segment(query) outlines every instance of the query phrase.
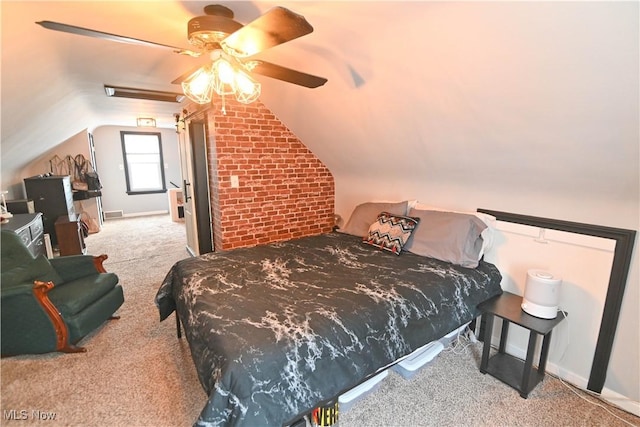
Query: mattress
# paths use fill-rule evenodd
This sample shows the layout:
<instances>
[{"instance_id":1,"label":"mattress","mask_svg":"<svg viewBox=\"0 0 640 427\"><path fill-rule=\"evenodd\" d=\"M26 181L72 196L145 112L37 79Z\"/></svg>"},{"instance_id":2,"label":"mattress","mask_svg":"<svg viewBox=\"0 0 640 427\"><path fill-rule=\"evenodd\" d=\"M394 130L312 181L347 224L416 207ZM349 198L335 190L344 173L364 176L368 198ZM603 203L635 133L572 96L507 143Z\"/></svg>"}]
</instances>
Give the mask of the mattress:
<instances>
[{"instance_id":1,"label":"mattress","mask_svg":"<svg viewBox=\"0 0 640 427\"><path fill-rule=\"evenodd\" d=\"M162 321L176 309L183 325L200 382L209 398L195 425L238 426L278 426L292 422L321 403L334 399L373 375L380 369L478 316L477 304L501 293L501 275L494 265L481 261L477 268L471 269L406 252L399 256L362 244L361 238L339 233L329 233L284 242L209 254L180 261L171 268L157 293L156 301Z\"/></svg>"}]
</instances>

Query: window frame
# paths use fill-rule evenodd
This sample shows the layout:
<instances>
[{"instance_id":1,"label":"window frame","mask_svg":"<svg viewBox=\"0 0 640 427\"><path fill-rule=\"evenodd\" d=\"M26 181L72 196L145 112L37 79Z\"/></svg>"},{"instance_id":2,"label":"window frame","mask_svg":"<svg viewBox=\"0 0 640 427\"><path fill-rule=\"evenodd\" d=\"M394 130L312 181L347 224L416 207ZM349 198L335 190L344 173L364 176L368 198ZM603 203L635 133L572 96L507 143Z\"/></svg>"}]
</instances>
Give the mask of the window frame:
<instances>
[{"instance_id":1,"label":"window frame","mask_svg":"<svg viewBox=\"0 0 640 427\"><path fill-rule=\"evenodd\" d=\"M126 191L128 195L158 194L167 192L166 185L166 181L164 167L164 160L162 146L162 138L160 132L151 132L129 131L120 131L121 141L121 148L123 157L125 178L126 182ZM131 190L131 185L129 173L129 165L126 148L125 140L127 135L154 135L157 137L160 174L161 184L161 188L145 190Z\"/></svg>"}]
</instances>

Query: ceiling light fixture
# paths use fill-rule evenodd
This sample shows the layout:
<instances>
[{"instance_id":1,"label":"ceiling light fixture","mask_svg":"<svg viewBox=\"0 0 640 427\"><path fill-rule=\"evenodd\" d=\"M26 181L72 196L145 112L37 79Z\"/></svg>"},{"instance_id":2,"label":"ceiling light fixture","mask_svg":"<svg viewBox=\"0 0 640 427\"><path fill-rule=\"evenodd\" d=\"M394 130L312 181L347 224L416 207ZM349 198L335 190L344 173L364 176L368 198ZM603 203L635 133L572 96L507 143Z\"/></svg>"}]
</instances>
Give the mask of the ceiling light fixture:
<instances>
[{"instance_id":1,"label":"ceiling light fixture","mask_svg":"<svg viewBox=\"0 0 640 427\"><path fill-rule=\"evenodd\" d=\"M168 102L175 102L179 103L183 101L185 97L180 93L134 88L114 86L105 84L104 89L107 96L112 97L117 97Z\"/></svg>"},{"instance_id":2,"label":"ceiling light fixture","mask_svg":"<svg viewBox=\"0 0 640 427\"><path fill-rule=\"evenodd\" d=\"M199 104L210 103L214 92L223 97L224 102L224 95L233 95L238 102L248 104L257 100L261 92L261 85L249 76L248 72L252 66L251 62L242 64L233 57L224 53L220 48L211 52L211 63L202 66L181 83L185 95L193 101Z\"/></svg>"},{"instance_id":3,"label":"ceiling light fixture","mask_svg":"<svg viewBox=\"0 0 640 427\"><path fill-rule=\"evenodd\" d=\"M137 125L139 127L156 127L156 120L153 118L148 118L140 117L136 119Z\"/></svg>"}]
</instances>

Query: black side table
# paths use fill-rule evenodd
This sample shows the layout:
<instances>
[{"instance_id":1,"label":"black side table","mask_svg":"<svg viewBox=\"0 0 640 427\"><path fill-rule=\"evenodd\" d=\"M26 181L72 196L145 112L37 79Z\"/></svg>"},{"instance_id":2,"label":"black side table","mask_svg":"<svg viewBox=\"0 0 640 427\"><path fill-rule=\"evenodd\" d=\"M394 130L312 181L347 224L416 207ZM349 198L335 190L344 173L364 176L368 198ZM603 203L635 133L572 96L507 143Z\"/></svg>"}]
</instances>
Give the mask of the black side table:
<instances>
[{"instance_id":1,"label":"black side table","mask_svg":"<svg viewBox=\"0 0 640 427\"><path fill-rule=\"evenodd\" d=\"M567 312L561 312L553 319L544 319L535 317L528 314L521 309L522 297L508 292L503 292L502 294L482 303L478 307L486 318L482 359L480 367L481 374L488 373L519 391L521 397L527 398L529 394L544 377L552 329L567 316ZM527 352L525 361L506 353L505 352L509 323L514 323L530 331ZM502 319L502 327L498 352L490 358L489 356L491 345L493 322L496 316ZM533 370L533 360L538 335L544 336L537 370Z\"/></svg>"}]
</instances>

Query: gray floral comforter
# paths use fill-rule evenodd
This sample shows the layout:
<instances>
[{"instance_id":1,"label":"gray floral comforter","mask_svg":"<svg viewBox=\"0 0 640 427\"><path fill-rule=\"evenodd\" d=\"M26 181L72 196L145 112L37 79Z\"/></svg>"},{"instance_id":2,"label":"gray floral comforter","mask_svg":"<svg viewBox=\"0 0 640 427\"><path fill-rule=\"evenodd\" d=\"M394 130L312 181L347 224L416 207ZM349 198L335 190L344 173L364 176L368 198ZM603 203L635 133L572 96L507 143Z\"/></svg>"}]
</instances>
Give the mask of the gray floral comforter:
<instances>
[{"instance_id":1,"label":"gray floral comforter","mask_svg":"<svg viewBox=\"0 0 640 427\"><path fill-rule=\"evenodd\" d=\"M205 255L180 261L171 268L157 293L156 300L162 321L176 309L183 325L200 381L209 398L195 425L206 426L280 426L291 422L322 402L337 396L401 357L425 344L442 336L477 316L477 304L502 292L500 287L501 275L494 265L483 262L474 270L408 253L399 256L362 244L359 238L338 232L290 241Z\"/></svg>"}]
</instances>

